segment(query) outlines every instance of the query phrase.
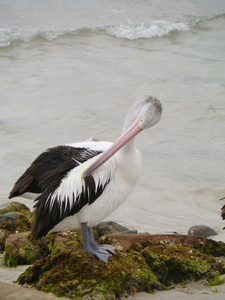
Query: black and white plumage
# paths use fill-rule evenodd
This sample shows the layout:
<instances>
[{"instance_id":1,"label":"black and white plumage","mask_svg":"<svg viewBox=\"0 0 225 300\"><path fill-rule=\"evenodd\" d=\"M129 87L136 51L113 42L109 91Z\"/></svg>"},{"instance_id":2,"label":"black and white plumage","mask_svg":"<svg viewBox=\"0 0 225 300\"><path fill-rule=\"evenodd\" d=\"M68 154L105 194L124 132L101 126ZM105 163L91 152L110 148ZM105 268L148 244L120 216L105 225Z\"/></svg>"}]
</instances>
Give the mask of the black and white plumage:
<instances>
[{"instance_id":1,"label":"black and white plumage","mask_svg":"<svg viewBox=\"0 0 225 300\"><path fill-rule=\"evenodd\" d=\"M225 219L225 205L223 205L223 207L221 209L221 216L224 221ZM225 197L221 198L223 199L219 199L221 200L225 200ZM223 228L224 230L225 228L225 227Z\"/></svg>"},{"instance_id":2,"label":"black and white plumage","mask_svg":"<svg viewBox=\"0 0 225 300\"><path fill-rule=\"evenodd\" d=\"M95 242L90 227L96 225L104 219L120 205L124 202L131 192L139 176L141 168L141 159L140 154L136 148L134 142L134 137L144 129L151 127L157 123L160 119L162 110L160 102L155 98L147 95L145 98L135 103L129 111L125 121L122 134L118 140L114 143L95 141L89 141L78 143L58 146L47 150L38 157L17 181L8 198L22 195L28 192L40 194L36 197L35 211L36 215L32 232L35 239L40 238L45 235L50 231L59 231L63 229L78 228L82 227L84 249L106 262L108 261L109 254L106 250L114 253L113 247L109 245L98 246Z\"/></svg>"}]
</instances>

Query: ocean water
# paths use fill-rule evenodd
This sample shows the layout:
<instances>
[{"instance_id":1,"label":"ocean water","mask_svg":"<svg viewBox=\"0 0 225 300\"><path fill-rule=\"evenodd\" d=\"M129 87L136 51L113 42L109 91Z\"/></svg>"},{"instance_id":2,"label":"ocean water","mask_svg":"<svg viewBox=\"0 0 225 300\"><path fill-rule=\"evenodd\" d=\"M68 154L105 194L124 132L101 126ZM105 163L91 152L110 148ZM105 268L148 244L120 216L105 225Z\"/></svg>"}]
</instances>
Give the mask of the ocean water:
<instances>
[{"instance_id":1,"label":"ocean water","mask_svg":"<svg viewBox=\"0 0 225 300\"><path fill-rule=\"evenodd\" d=\"M225 203L218 200L225 196L225 14L225 0L129 0L111 1L89 0L85 1L61 0L0 0L0 140L0 204L7 202L8 193L17 179L41 151L58 144L78 142L93 137L103 140L113 141L120 135L126 114L131 104L148 93L159 98L163 106L163 115L159 124L146 132L142 132L137 138L137 145L143 156L143 170L140 180L129 200L108 218L128 226L153 233L162 233L171 232L186 233L191 225L204 224L213 227L218 233L217 239L225 240L224 223L220 217L220 209ZM32 200L17 199L32 207Z\"/></svg>"}]
</instances>

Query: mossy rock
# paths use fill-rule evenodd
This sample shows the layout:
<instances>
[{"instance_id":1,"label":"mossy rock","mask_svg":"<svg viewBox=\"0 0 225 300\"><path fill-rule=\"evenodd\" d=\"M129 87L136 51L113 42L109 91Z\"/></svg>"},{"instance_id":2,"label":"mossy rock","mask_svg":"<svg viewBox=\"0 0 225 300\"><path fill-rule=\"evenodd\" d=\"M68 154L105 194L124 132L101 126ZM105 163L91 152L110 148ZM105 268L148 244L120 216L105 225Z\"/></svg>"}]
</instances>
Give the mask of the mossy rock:
<instances>
[{"instance_id":1,"label":"mossy rock","mask_svg":"<svg viewBox=\"0 0 225 300\"><path fill-rule=\"evenodd\" d=\"M29 284L40 290L47 292L52 292L59 296L66 296L71 298L100 299L118 299L142 291L151 292L155 289L162 289L162 285L159 281L146 262L142 255L136 252L124 253L126 252L117 252L117 255L110 257L108 265L99 260L92 255L85 252L81 249L77 249L72 251L66 250L53 256L49 256L38 261L23 274L19 276L18 283L23 284Z\"/></svg>"},{"instance_id":2,"label":"mossy rock","mask_svg":"<svg viewBox=\"0 0 225 300\"><path fill-rule=\"evenodd\" d=\"M213 278L210 280L209 281L207 285L207 286L211 287L224 284L225 282L225 274L221 274L223 275L219 275L214 278Z\"/></svg>"},{"instance_id":3,"label":"mossy rock","mask_svg":"<svg viewBox=\"0 0 225 300\"><path fill-rule=\"evenodd\" d=\"M44 245L39 241L31 241L30 238L30 234L28 231L27 233L23 233L11 234L7 239L5 245L5 251L3 257L3 263L7 265L9 267L14 267L18 265L25 264L31 264L35 262L35 260L39 259L44 255L46 255L46 246Z\"/></svg>"},{"instance_id":4,"label":"mossy rock","mask_svg":"<svg viewBox=\"0 0 225 300\"><path fill-rule=\"evenodd\" d=\"M208 239L203 242L200 241L198 242L193 243L193 248L203 253L212 255L216 257L218 257L225 256L225 243L224 243L220 241L216 241L209 239Z\"/></svg>"},{"instance_id":5,"label":"mossy rock","mask_svg":"<svg viewBox=\"0 0 225 300\"><path fill-rule=\"evenodd\" d=\"M152 245L145 248L142 253L146 261L158 278L163 284L168 285L179 283L192 280L198 280L202 278L210 278L214 277L220 273L224 272L224 264L216 260L213 256L202 253L190 247L179 245Z\"/></svg>"},{"instance_id":6,"label":"mossy rock","mask_svg":"<svg viewBox=\"0 0 225 300\"><path fill-rule=\"evenodd\" d=\"M35 262L33 266L28 268L18 279L18 283L31 285L37 289L47 292L52 292L59 296L66 296L70 298L86 299L120 299L127 296L141 291L152 292L156 289L162 289L168 286L178 283L185 283L192 280L198 280L203 278L208 280L224 273L225 273L225 265L223 261L216 258L211 255L203 253L203 249L199 251L193 248L193 245L184 245L177 243L166 244L162 245L149 241L134 244L128 251L121 250L117 250L117 254L110 257L107 265L92 255L87 253L82 250L81 236L78 230L68 234L47 235L47 240L51 254Z\"/></svg>"},{"instance_id":7,"label":"mossy rock","mask_svg":"<svg viewBox=\"0 0 225 300\"><path fill-rule=\"evenodd\" d=\"M5 244L6 240L9 236L11 233L11 232L5 229L0 229L0 251L4 251L5 249Z\"/></svg>"},{"instance_id":8,"label":"mossy rock","mask_svg":"<svg viewBox=\"0 0 225 300\"><path fill-rule=\"evenodd\" d=\"M61 232L53 234L54 233L49 233L45 238L49 248L50 252L52 252L52 254L55 254L60 251L61 252L64 250L69 250L73 248L82 247L82 238L81 231L79 230L73 229L75 230L65 231Z\"/></svg>"},{"instance_id":9,"label":"mossy rock","mask_svg":"<svg viewBox=\"0 0 225 300\"><path fill-rule=\"evenodd\" d=\"M33 220L33 215L29 208L27 207L23 204L15 202L11 202L4 208L0 210L0 228L8 230L12 232L17 232L15 231L21 232L25 232L30 230L31 228L31 224Z\"/></svg>"},{"instance_id":10,"label":"mossy rock","mask_svg":"<svg viewBox=\"0 0 225 300\"><path fill-rule=\"evenodd\" d=\"M30 209L25 205L21 203L15 202L11 202L9 203L2 209L0 209L0 215L6 214L6 213L11 212L18 211L16 212L21 212L28 215L30 214Z\"/></svg>"}]
</instances>

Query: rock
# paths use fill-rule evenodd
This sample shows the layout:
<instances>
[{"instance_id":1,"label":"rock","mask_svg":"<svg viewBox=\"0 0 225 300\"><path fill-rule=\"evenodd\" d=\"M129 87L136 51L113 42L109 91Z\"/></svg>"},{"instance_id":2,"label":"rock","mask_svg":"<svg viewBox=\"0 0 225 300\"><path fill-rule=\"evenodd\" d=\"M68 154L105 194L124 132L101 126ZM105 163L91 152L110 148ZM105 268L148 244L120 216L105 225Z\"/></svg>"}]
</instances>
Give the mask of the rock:
<instances>
[{"instance_id":1,"label":"rock","mask_svg":"<svg viewBox=\"0 0 225 300\"><path fill-rule=\"evenodd\" d=\"M130 249L133 245L137 243L148 242L152 242L156 244L166 245L171 244L179 244L183 245L185 244L192 245L196 242L200 242L204 244L206 240L206 238L202 237L183 235L178 235L170 234L172 235L164 234L160 235L160 234L153 235L149 234L126 234L126 235L119 233L115 234L111 234L107 235L104 239L104 243L112 242L110 241L113 240L117 240L122 245L122 249L126 251Z\"/></svg>"},{"instance_id":2,"label":"rock","mask_svg":"<svg viewBox=\"0 0 225 300\"><path fill-rule=\"evenodd\" d=\"M16 225L17 220L19 217L19 213L17 212L9 212L2 215L0 215L0 228L5 229L6 229L13 232L16 231L17 227L17 223Z\"/></svg>"},{"instance_id":3,"label":"rock","mask_svg":"<svg viewBox=\"0 0 225 300\"><path fill-rule=\"evenodd\" d=\"M160 290L175 283L185 283L192 280L198 280L203 278L207 280L225 273L225 263L220 259L215 258L210 254L206 254L201 246L211 241L203 237L189 236L168 236L134 235L112 234L105 238L109 241L118 237L129 239L133 241L127 250L117 251L116 255L110 256L108 264L104 263L91 254L83 251L79 231L72 234L68 233L62 234L63 239L59 241L60 235L50 235L47 237L51 243L58 240L59 242L56 247L51 250L51 254L38 260L21 275L17 281L20 284L27 284L39 290L46 292L51 292L59 296L65 296L69 298L89 299L121 299L140 291L153 292L156 288ZM213 251L212 247L219 247L223 254L223 249L225 249L225 245L214 241L210 244L211 254ZM69 243L76 243L76 247L67 246L66 240L69 236ZM55 251L61 245L60 251ZM198 244L200 250L196 249Z\"/></svg>"},{"instance_id":4,"label":"rock","mask_svg":"<svg viewBox=\"0 0 225 300\"><path fill-rule=\"evenodd\" d=\"M202 278L209 278L217 276L217 268L220 269L220 263L217 262L216 259L212 259L211 255L206 255L196 250L189 247L175 244L176 245L152 245L142 250L142 254L148 264L156 275L159 281L165 285L169 286L173 284L178 284L189 280L198 280ZM216 268L213 267L214 263L218 264Z\"/></svg>"},{"instance_id":5,"label":"rock","mask_svg":"<svg viewBox=\"0 0 225 300\"><path fill-rule=\"evenodd\" d=\"M218 257L224 261L225 255L225 243L224 243L221 241L218 242L210 239L205 239L205 241L204 242L200 242L196 241L192 243L193 248L203 253L211 255L215 257Z\"/></svg>"},{"instance_id":6,"label":"rock","mask_svg":"<svg viewBox=\"0 0 225 300\"><path fill-rule=\"evenodd\" d=\"M1 206L0 213L0 228L9 230L9 231L13 232L18 231L20 232L29 231L31 227L32 217L31 219L32 214L29 208L25 205L21 203L14 202L10 202L5 204Z\"/></svg>"},{"instance_id":7,"label":"rock","mask_svg":"<svg viewBox=\"0 0 225 300\"><path fill-rule=\"evenodd\" d=\"M30 209L25 205L21 203L15 202L10 202L8 203L2 204L0 208L0 215L7 214L5 213L11 212L15 212L15 211L24 213L26 216L26 214L30 214Z\"/></svg>"},{"instance_id":8,"label":"rock","mask_svg":"<svg viewBox=\"0 0 225 300\"><path fill-rule=\"evenodd\" d=\"M6 229L12 232L19 231L19 232L28 231L30 230L31 222L30 218L23 213L22 212L12 211L13 212L9 212L2 215L0 215L0 228L2 229Z\"/></svg>"},{"instance_id":9,"label":"rock","mask_svg":"<svg viewBox=\"0 0 225 300\"><path fill-rule=\"evenodd\" d=\"M11 232L5 229L0 229L0 251L4 251L5 247L5 244L6 240L11 233Z\"/></svg>"},{"instance_id":10,"label":"rock","mask_svg":"<svg viewBox=\"0 0 225 300\"><path fill-rule=\"evenodd\" d=\"M95 299L107 300L120 299L138 291L142 291L151 292L156 289L162 290L162 285L150 268L142 256L137 253L117 253L117 255L110 258L110 262L106 264L90 254L80 249L74 250L66 250L53 256L48 256L36 262L23 273L18 279L18 284L29 284L39 290L47 292L51 292L59 296L65 296L69 298L82 299L88 300Z\"/></svg>"},{"instance_id":11,"label":"rock","mask_svg":"<svg viewBox=\"0 0 225 300\"><path fill-rule=\"evenodd\" d=\"M5 246L5 251L3 257L3 262L10 267L14 267L18 265L19 264L29 264L33 263L36 259L40 259L42 256L46 254L46 249L44 245L39 241L31 241L30 238L30 233L26 232L27 233L22 233L12 234L6 239Z\"/></svg>"},{"instance_id":12,"label":"rock","mask_svg":"<svg viewBox=\"0 0 225 300\"><path fill-rule=\"evenodd\" d=\"M195 225L197 226L193 226L189 229L188 234L188 235L197 236L201 236L208 237L212 236L217 235L217 234L214 229L211 228L205 225Z\"/></svg>"},{"instance_id":13,"label":"rock","mask_svg":"<svg viewBox=\"0 0 225 300\"><path fill-rule=\"evenodd\" d=\"M216 286L221 285L225 283L225 274L221 275L219 275L214 278L210 280L209 281L207 285L208 286L213 287L211 286Z\"/></svg>"},{"instance_id":14,"label":"rock","mask_svg":"<svg viewBox=\"0 0 225 300\"><path fill-rule=\"evenodd\" d=\"M49 250L53 253L55 254L61 252L65 250L77 249L82 242L81 232L78 230L72 230L68 231L65 231L53 234L48 234L46 238L46 241L48 245Z\"/></svg>"},{"instance_id":15,"label":"rock","mask_svg":"<svg viewBox=\"0 0 225 300\"><path fill-rule=\"evenodd\" d=\"M106 221L108 222L102 222L97 225L98 226L93 227L98 231L99 235L99 236L103 236L109 234L117 233L130 234L137 234L137 230L130 230L127 228L115 222L111 221Z\"/></svg>"}]
</instances>

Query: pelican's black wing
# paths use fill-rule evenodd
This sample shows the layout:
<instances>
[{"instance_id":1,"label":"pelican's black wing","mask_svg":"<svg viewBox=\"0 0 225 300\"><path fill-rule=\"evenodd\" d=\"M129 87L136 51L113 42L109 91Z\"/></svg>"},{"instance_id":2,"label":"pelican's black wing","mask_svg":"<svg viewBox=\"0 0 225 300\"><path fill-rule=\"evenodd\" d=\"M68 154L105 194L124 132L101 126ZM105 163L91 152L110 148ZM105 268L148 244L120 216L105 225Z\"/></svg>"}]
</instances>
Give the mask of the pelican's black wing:
<instances>
[{"instance_id":1,"label":"pelican's black wing","mask_svg":"<svg viewBox=\"0 0 225 300\"><path fill-rule=\"evenodd\" d=\"M99 197L110 180L107 179L101 184L96 185L95 181L91 175L84 179L82 179L84 182L81 190L79 194L73 193L71 197L61 195L60 193L54 198L54 193L60 185L65 177L69 175L72 170L81 164L103 152L90 149L91 148L77 148L70 146L60 146L49 149L40 155L17 181L10 194L9 198L15 197L27 192L37 193L41 194L35 199L35 218L32 230L33 237L37 239L45 235L61 221L65 218L79 212L81 208L87 204L91 204ZM76 182L74 182L74 191L76 191Z\"/></svg>"},{"instance_id":2,"label":"pelican's black wing","mask_svg":"<svg viewBox=\"0 0 225 300\"><path fill-rule=\"evenodd\" d=\"M36 193L41 193L54 182L55 189L57 188L64 177L69 171L85 161L101 153L103 151L95 151L90 149L84 148L76 148L69 146L64 145L51 148L39 155L35 161L31 165L17 181L9 195L9 199L14 197L19 196L27 192Z\"/></svg>"}]
</instances>

